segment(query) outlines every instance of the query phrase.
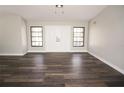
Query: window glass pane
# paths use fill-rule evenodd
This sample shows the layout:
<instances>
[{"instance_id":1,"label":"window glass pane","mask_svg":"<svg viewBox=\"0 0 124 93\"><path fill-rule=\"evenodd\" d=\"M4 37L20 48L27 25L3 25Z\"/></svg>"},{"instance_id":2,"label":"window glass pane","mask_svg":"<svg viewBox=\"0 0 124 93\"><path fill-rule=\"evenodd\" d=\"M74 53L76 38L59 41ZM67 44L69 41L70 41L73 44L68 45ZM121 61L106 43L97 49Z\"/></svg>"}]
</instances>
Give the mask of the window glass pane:
<instances>
[{"instance_id":1,"label":"window glass pane","mask_svg":"<svg viewBox=\"0 0 124 93\"><path fill-rule=\"evenodd\" d=\"M80 42L80 46L83 46L83 42Z\"/></svg>"},{"instance_id":2,"label":"window glass pane","mask_svg":"<svg viewBox=\"0 0 124 93\"><path fill-rule=\"evenodd\" d=\"M41 42L32 42L32 45L35 46L42 46L44 44Z\"/></svg>"},{"instance_id":3,"label":"window glass pane","mask_svg":"<svg viewBox=\"0 0 124 93\"><path fill-rule=\"evenodd\" d=\"M32 45L35 46L36 44L36 42L32 42Z\"/></svg>"},{"instance_id":4,"label":"window glass pane","mask_svg":"<svg viewBox=\"0 0 124 93\"><path fill-rule=\"evenodd\" d=\"M42 38L40 37L39 36L38 41L42 41Z\"/></svg>"},{"instance_id":5,"label":"window glass pane","mask_svg":"<svg viewBox=\"0 0 124 93\"><path fill-rule=\"evenodd\" d=\"M32 36L38 36L38 33L36 33L32 32Z\"/></svg>"},{"instance_id":6,"label":"window glass pane","mask_svg":"<svg viewBox=\"0 0 124 93\"><path fill-rule=\"evenodd\" d=\"M38 46L38 42L35 42L36 46Z\"/></svg>"},{"instance_id":7,"label":"window glass pane","mask_svg":"<svg viewBox=\"0 0 124 93\"><path fill-rule=\"evenodd\" d=\"M77 41L83 41L83 38L79 38L81 37L77 38Z\"/></svg>"},{"instance_id":8,"label":"window glass pane","mask_svg":"<svg viewBox=\"0 0 124 93\"><path fill-rule=\"evenodd\" d=\"M36 41L36 37L32 37L32 41Z\"/></svg>"},{"instance_id":9,"label":"window glass pane","mask_svg":"<svg viewBox=\"0 0 124 93\"><path fill-rule=\"evenodd\" d=\"M42 33L38 33L38 36L42 36Z\"/></svg>"},{"instance_id":10,"label":"window glass pane","mask_svg":"<svg viewBox=\"0 0 124 93\"><path fill-rule=\"evenodd\" d=\"M74 46L77 46L77 42L74 42Z\"/></svg>"},{"instance_id":11,"label":"window glass pane","mask_svg":"<svg viewBox=\"0 0 124 93\"><path fill-rule=\"evenodd\" d=\"M83 36L83 33L74 33L74 36Z\"/></svg>"},{"instance_id":12,"label":"window glass pane","mask_svg":"<svg viewBox=\"0 0 124 93\"><path fill-rule=\"evenodd\" d=\"M80 44L81 43L77 42L77 46L80 46Z\"/></svg>"},{"instance_id":13,"label":"window glass pane","mask_svg":"<svg viewBox=\"0 0 124 93\"><path fill-rule=\"evenodd\" d=\"M76 37L76 39L74 36L74 41L83 41L83 38L82 38L78 37L80 38Z\"/></svg>"},{"instance_id":14,"label":"window glass pane","mask_svg":"<svg viewBox=\"0 0 124 93\"><path fill-rule=\"evenodd\" d=\"M76 28L74 28L74 33L77 32Z\"/></svg>"},{"instance_id":15,"label":"window glass pane","mask_svg":"<svg viewBox=\"0 0 124 93\"><path fill-rule=\"evenodd\" d=\"M42 33L39 33L35 32L37 33L33 32L32 31L32 36L42 36Z\"/></svg>"},{"instance_id":16,"label":"window glass pane","mask_svg":"<svg viewBox=\"0 0 124 93\"><path fill-rule=\"evenodd\" d=\"M77 32L80 32L80 28L76 28Z\"/></svg>"},{"instance_id":17,"label":"window glass pane","mask_svg":"<svg viewBox=\"0 0 124 93\"><path fill-rule=\"evenodd\" d=\"M42 41L42 38L40 37L32 37L32 41Z\"/></svg>"},{"instance_id":18,"label":"window glass pane","mask_svg":"<svg viewBox=\"0 0 124 93\"><path fill-rule=\"evenodd\" d=\"M77 38L74 37L74 41L77 41Z\"/></svg>"},{"instance_id":19,"label":"window glass pane","mask_svg":"<svg viewBox=\"0 0 124 93\"><path fill-rule=\"evenodd\" d=\"M37 32L38 31L42 31L42 28L40 27L32 27L32 29L30 30Z\"/></svg>"},{"instance_id":20,"label":"window glass pane","mask_svg":"<svg viewBox=\"0 0 124 93\"><path fill-rule=\"evenodd\" d=\"M83 28L79 28L78 27L77 32L83 32Z\"/></svg>"},{"instance_id":21,"label":"window glass pane","mask_svg":"<svg viewBox=\"0 0 124 93\"><path fill-rule=\"evenodd\" d=\"M83 28L74 28L74 32L83 32Z\"/></svg>"},{"instance_id":22,"label":"window glass pane","mask_svg":"<svg viewBox=\"0 0 124 93\"><path fill-rule=\"evenodd\" d=\"M81 37L74 37L74 41L83 41L83 38Z\"/></svg>"},{"instance_id":23,"label":"window glass pane","mask_svg":"<svg viewBox=\"0 0 124 93\"><path fill-rule=\"evenodd\" d=\"M42 46L42 42L39 42L39 46Z\"/></svg>"}]
</instances>

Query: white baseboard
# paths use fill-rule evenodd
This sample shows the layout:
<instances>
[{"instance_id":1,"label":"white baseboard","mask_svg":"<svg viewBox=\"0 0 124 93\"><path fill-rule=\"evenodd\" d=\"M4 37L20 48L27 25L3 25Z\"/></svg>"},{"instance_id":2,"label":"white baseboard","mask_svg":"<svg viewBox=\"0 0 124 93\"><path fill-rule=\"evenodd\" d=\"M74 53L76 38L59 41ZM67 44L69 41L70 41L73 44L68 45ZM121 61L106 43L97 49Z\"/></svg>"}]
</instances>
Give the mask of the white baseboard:
<instances>
[{"instance_id":1,"label":"white baseboard","mask_svg":"<svg viewBox=\"0 0 124 93\"><path fill-rule=\"evenodd\" d=\"M107 61L103 58L92 52L89 51L87 52L100 60L111 67L118 71L124 75L124 70L119 68L119 67L115 65L110 62Z\"/></svg>"},{"instance_id":2,"label":"white baseboard","mask_svg":"<svg viewBox=\"0 0 124 93\"><path fill-rule=\"evenodd\" d=\"M4 54L0 54L0 56L24 56L26 54L20 54L22 53L17 54L13 53L9 54L11 53L2 53Z\"/></svg>"},{"instance_id":3,"label":"white baseboard","mask_svg":"<svg viewBox=\"0 0 124 93\"><path fill-rule=\"evenodd\" d=\"M62 53L66 52L70 53L77 52L81 52L79 53L86 52L88 51L28 51L28 53L44 53L57 52L64 52Z\"/></svg>"}]
</instances>

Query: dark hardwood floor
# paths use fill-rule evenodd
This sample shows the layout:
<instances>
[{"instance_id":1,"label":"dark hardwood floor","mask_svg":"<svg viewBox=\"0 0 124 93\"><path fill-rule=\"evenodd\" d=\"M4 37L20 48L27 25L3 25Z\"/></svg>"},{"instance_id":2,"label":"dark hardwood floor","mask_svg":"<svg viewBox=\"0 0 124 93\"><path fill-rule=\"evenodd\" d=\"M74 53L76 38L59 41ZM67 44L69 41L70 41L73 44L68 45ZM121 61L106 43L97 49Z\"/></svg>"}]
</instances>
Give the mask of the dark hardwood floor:
<instances>
[{"instance_id":1,"label":"dark hardwood floor","mask_svg":"<svg viewBox=\"0 0 124 93\"><path fill-rule=\"evenodd\" d=\"M22 57L16 56L0 56L0 86L3 87L99 87L114 86L118 87L119 86L124 86L124 75L123 75L107 65L102 62L94 57L87 53L45 53L41 54L35 53L30 53L23 56Z\"/></svg>"}]
</instances>

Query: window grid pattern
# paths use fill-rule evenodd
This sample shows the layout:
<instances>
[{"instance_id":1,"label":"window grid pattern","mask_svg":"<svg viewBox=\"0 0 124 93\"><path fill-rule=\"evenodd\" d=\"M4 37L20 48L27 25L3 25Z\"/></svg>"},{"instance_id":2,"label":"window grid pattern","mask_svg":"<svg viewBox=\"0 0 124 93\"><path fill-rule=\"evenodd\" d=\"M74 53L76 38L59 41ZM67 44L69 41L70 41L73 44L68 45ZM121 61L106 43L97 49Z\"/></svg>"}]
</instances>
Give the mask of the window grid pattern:
<instances>
[{"instance_id":1,"label":"window grid pattern","mask_svg":"<svg viewBox=\"0 0 124 93\"><path fill-rule=\"evenodd\" d=\"M84 29L85 31L84 27L74 27L73 30L73 46L76 47L83 47L84 45Z\"/></svg>"},{"instance_id":2,"label":"window grid pattern","mask_svg":"<svg viewBox=\"0 0 124 93\"><path fill-rule=\"evenodd\" d=\"M30 27L31 33L31 46L34 47L42 47L43 45L43 31L42 26L32 26Z\"/></svg>"}]
</instances>

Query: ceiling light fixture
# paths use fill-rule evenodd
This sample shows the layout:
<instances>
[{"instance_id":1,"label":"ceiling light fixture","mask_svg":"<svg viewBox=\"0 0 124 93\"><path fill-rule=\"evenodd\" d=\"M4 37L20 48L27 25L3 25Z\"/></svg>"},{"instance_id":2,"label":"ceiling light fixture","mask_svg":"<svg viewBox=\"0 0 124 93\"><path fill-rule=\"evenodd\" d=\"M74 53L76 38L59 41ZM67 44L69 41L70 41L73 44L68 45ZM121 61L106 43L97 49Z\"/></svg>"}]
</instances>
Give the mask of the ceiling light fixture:
<instances>
[{"instance_id":1,"label":"ceiling light fixture","mask_svg":"<svg viewBox=\"0 0 124 93\"><path fill-rule=\"evenodd\" d=\"M63 5L56 5L57 8L63 8Z\"/></svg>"},{"instance_id":2,"label":"ceiling light fixture","mask_svg":"<svg viewBox=\"0 0 124 93\"><path fill-rule=\"evenodd\" d=\"M63 5L55 5L55 14L59 16L62 14L64 14Z\"/></svg>"}]
</instances>

